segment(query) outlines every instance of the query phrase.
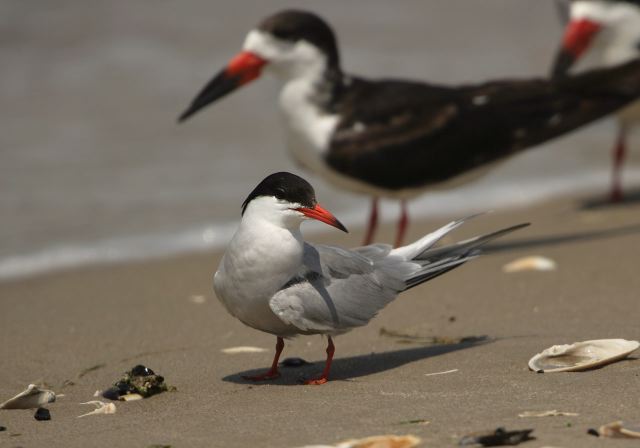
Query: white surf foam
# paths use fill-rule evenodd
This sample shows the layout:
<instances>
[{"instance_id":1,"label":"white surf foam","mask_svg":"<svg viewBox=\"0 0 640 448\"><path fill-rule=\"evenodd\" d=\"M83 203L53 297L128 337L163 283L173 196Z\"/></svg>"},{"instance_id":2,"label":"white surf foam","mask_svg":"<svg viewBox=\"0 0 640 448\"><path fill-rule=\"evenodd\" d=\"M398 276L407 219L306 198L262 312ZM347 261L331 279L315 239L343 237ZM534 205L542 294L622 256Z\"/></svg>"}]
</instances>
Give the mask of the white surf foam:
<instances>
[{"instance_id":1,"label":"white surf foam","mask_svg":"<svg viewBox=\"0 0 640 448\"><path fill-rule=\"evenodd\" d=\"M90 244L73 244L53 246L37 252L0 258L0 280L15 279L80 266L140 260L219 249L224 247L233 235L237 222L190 228L182 232L113 238ZM481 181L461 188L427 194L412 202L409 209L411 218L432 218L460 216L473 212L519 206L524 206L550 198L578 192L582 194L605 194L610 183L610 172L602 170L583 173L570 177L558 177L544 180L532 178L515 183L510 180L498 181L494 178L486 182ZM368 210L366 201L359 201L357 207L334 212L346 226L355 228L364 225ZM384 200L380 207L384 221L392 221L397 215L397 203ZM640 170L625 172L625 185L640 184ZM322 227L315 227L305 231L309 233L319 232Z\"/></svg>"}]
</instances>

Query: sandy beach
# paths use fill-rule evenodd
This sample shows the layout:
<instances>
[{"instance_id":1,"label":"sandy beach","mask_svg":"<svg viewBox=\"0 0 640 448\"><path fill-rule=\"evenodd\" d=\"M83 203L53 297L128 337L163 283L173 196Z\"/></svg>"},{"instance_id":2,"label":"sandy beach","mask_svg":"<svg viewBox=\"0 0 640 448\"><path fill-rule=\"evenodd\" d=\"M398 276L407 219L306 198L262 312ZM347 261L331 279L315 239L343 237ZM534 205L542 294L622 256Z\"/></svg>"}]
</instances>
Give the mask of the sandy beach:
<instances>
[{"instance_id":1,"label":"sandy beach","mask_svg":"<svg viewBox=\"0 0 640 448\"><path fill-rule=\"evenodd\" d=\"M0 96L2 117L0 183L0 404L35 382L56 391L59 399L49 405L52 421L35 421L32 410L0 410L0 447L256 447L293 448L382 434L412 434L423 439L422 447L454 447L463 435L481 430L533 428L536 439L524 447L619 447L621 442L589 436L586 430L617 420L639 424L640 355L584 373L535 374L526 367L530 357L552 345L601 338L640 339L639 310L640 189L632 201L614 206L594 206L585 191L607 192L615 123L608 119L509 160L480 181L455 190L430 191L410 204L412 222L408 239L415 239L476 207L498 209L459 228L447 242L525 222L533 225L493 244L488 254L402 295L368 325L338 338L330 383L322 386L301 386L299 380L319 375L324 364L326 340L318 336L288 340L283 357L301 357L313 364L282 370L282 377L271 383L248 383L241 376L264 371L271 362L276 338L248 328L227 314L213 293L212 280L230 224L239 218L241 200L258 181L274 171L297 169L285 148L279 113L275 113L277 82L268 76L179 127L175 119L202 85L240 49L246 32L264 17L293 3L282 0L150 2L60 0L54 4L17 0L0 2ZM295 7L313 10L330 21L338 34L345 70L371 78L405 78L458 86L498 78L546 77L563 30L553 1L469 0L389 1L348 2L299 0ZM350 247L360 243L368 199L341 191L306 172L299 172L315 186L319 201L351 228L349 235L311 223L303 227L314 241ZM84 404L138 363L153 369L177 390L136 402L116 402L116 414L76 418L93 408ZM558 269L547 272L503 273L505 263L531 254L553 258ZM633 141L624 175L626 185L640 186L640 156ZM520 418L520 412L555 410L580 414L572 417ZM259 347L265 351L230 355L221 350L241 346ZM392 242L395 229L386 223L376 240ZM395 218L396 204L382 204L382 220ZM118 258L119 263L90 264Z\"/></svg>"},{"instance_id":2,"label":"sandy beach","mask_svg":"<svg viewBox=\"0 0 640 448\"><path fill-rule=\"evenodd\" d=\"M474 219L453 235L457 239L521 222L532 222L532 226L493 244L493 252L401 296L367 326L338 338L331 383L321 386L301 386L298 380L318 373L323 365L325 341L320 337L302 337L287 343L284 357L300 356L314 365L283 370L282 378L269 384L245 382L240 375L267 368L276 339L246 327L228 315L213 294L211 283L221 253L209 253L129 264L95 266L0 283L0 357L0 402L34 383L44 383L63 396L49 406L52 421L36 422L31 410L0 410L0 446L83 447L87 446L146 447L156 444L177 447L295 447L379 434L415 434L424 440L423 446L453 446L465 433L504 426L510 429L534 428L535 439L523 446L585 447L618 446L619 442L587 436L587 429L619 419L632 423L640 421L637 393L640 379L639 356L584 373L535 374L527 369L527 359L550 345L599 338L640 339L637 266L640 237L640 203L603 207L586 207L589 198L570 197L525 208L499 211ZM95 390L106 388L135 364L144 364L164 376L177 390L137 402L117 403L117 414L75 418L91 409L78 403L92 400ZM556 271L505 274L502 265L525 255L543 255L557 261ZM348 246L362 238L357 228L349 235L329 231L316 240ZM553 410L579 413L573 417L519 418L519 412ZM230 355L220 352L225 348L245 345L266 348L267 352ZM441 220L413 224L412 239L446 222ZM388 336L389 331L417 336L410 340ZM391 228L385 228L380 238L391 240ZM455 343L470 336L482 342ZM458 371L433 377L425 374L454 370ZM405 423L425 419L423 424Z\"/></svg>"}]
</instances>

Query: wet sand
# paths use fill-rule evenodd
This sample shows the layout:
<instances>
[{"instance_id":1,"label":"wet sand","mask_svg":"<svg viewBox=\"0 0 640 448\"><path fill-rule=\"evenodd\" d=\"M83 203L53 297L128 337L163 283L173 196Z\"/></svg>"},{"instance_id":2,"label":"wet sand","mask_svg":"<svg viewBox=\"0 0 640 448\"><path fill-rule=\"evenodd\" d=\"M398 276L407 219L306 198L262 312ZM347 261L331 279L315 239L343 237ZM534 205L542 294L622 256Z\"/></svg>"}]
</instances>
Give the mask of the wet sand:
<instances>
[{"instance_id":1,"label":"wet sand","mask_svg":"<svg viewBox=\"0 0 640 448\"><path fill-rule=\"evenodd\" d=\"M550 345L599 338L640 339L638 255L640 240L640 202L614 207L583 209L584 198L567 198L530 207L496 212L470 222L454 235L456 239L528 220L534 225L495 244L496 251L404 294L380 313L369 325L338 338L331 383L321 386L300 386L298 380L321 372L325 341L320 337L303 337L287 343L284 356L300 356L315 364L298 369L284 369L281 379L269 384L250 384L239 377L268 367L276 338L248 328L228 315L213 295L211 284L220 253L210 253L131 264L95 266L0 284L0 358L0 401L10 397L32 382L44 382L64 396L49 406L53 420L41 423L33 419L33 411L0 411L1 446L76 446L147 447L151 445L250 447L293 447L386 433L419 435L427 446L452 446L465 433L498 427L535 429L536 440L524 446L584 447L617 445L615 441L595 439L586 430L617 419L640 422L636 395L640 379L639 356L585 373L535 374L527 369L528 358ZM138 402L118 403L116 415L75 418L91 409L78 403L92 400L94 391L108 386L139 362L161 373L178 390ZM533 253L550 257L558 263L557 271L504 274L501 269L506 262ZM406 343L380 333L382 329L446 340L437 345L416 341ZM349 246L363 236L357 229L350 235L328 232L317 240ZM581 414L576 417L518 418L520 412L554 409ZM224 347L253 345L269 350L263 353L227 355L220 352ZM417 222L410 230L414 238L445 222ZM463 337L487 337L483 343L454 343ZM391 240L391 228L385 228L380 239ZM401 424L421 418L429 424ZM457 372L435 376L425 374L453 370Z\"/></svg>"}]
</instances>

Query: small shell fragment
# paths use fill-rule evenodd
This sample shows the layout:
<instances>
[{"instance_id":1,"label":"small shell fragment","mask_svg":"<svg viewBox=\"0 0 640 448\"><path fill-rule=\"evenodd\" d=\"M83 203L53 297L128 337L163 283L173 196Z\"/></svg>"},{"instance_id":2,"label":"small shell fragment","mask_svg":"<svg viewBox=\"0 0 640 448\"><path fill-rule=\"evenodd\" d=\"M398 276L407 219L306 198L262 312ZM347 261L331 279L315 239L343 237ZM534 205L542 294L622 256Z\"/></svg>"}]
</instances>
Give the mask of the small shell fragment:
<instances>
[{"instance_id":1,"label":"small shell fragment","mask_svg":"<svg viewBox=\"0 0 640 448\"><path fill-rule=\"evenodd\" d=\"M56 395L53 391L45 389L41 389L37 386L31 383L27 388L27 389L10 399L1 404L0 405L0 409L35 409L52 402L55 402Z\"/></svg>"},{"instance_id":2,"label":"small shell fragment","mask_svg":"<svg viewBox=\"0 0 640 448\"><path fill-rule=\"evenodd\" d=\"M189 301L194 304L200 305L206 303L206 296L202 295L192 295L189 297Z\"/></svg>"},{"instance_id":3,"label":"small shell fragment","mask_svg":"<svg viewBox=\"0 0 640 448\"><path fill-rule=\"evenodd\" d=\"M226 354L252 353L257 353L266 352L267 350L263 348L250 346L238 346L236 347L231 347L223 349L221 351Z\"/></svg>"},{"instance_id":4,"label":"small shell fragment","mask_svg":"<svg viewBox=\"0 0 640 448\"><path fill-rule=\"evenodd\" d=\"M412 448L418 446L422 439L412 435L401 436L391 435L382 435L380 436L373 436L360 439L352 439L341 442L335 445L308 445L300 448Z\"/></svg>"},{"instance_id":5,"label":"small shell fragment","mask_svg":"<svg viewBox=\"0 0 640 448\"><path fill-rule=\"evenodd\" d=\"M578 416L578 413L558 411L556 410L550 410L546 411L526 411L517 415L522 418L533 417L539 417L562 416Z\"/></svg>"},{"instance_id":6,"label":"small shell fragment","mask_svg":"<svg viewBox=\"0 0 640 448\"><path fill-rule=\"evenodd\" d=\"M97 408L88 413L81 415L76 418L84 417L92 415L109 414L114 414L116 411L116 407L114 403L107 403L96 400L86 402L80 404L87 405L93 405Z\"/></svg>"},{"instance_id":7,"label":"small shell fragment","mask_svg":"<svg viewBox=\"0 0 640 448\"><path fill-rule=\"evenodd\" d=\"M426 376L435 376L447 374L454 373L459 371L459 369L452 369L446 371L436 372L424 374Z\"/></svg>"},{"instance_id":8,"label":"small shell fragment","mask_svg":"<svg viewBox=\"0 0 640 448\"><path fill-rule=\"evenodd\" d=\"M628 428L624 427L622 421L615 421L608 424L604 425L599 428L597 432L598 436L602 437L636 439L640 439L640 428Z\"/></svg>"},{"instance_id":9,"label":"small shell fragment","mask_svg":"<svg viewBox=\"0 0 640 448\"><path fill-rule=\"evenodd\" d=\"M412 448L417 446L422 441L418 437L411 435L402 436L388 435L384 435L380 436L374 436L361 439L354 439L343 442L337 445L337 448Z\"/></svg>"},{"instance_id":10,"label":"small shell fragment","mask_svg":"<svg viewBox=\"0 0 640 448\"><path fill-rule=\"evenodd\" d=\"M130 394L123 395L118 398L119 401L126 401L124 402L133 401L137 401L145 398L141 395L136 393L132 393Z\"/></svg>"},{"instance_id":11,"label":"small shell fragment","mask_svg":"<svg viewBox=\"0 0 640 448\"><path fill-rule=\"evenodd\" d=\"M573 343L575 344L556 345L546 349L530 359L528 365L531 370L540 373L546 373L585 370L608 364L626 357L640 346L639 341L630 341L623 339L603 339Z\"/></svg>"},{"instance_id":12,"label":"small shell fragment","mask_svg":"<svg viewBox=\"0 0 640 448\"><path fill-rule=\"evenodd\" d=\"M529 257L520 258L508 263L503 266L503 272L507 273L511 273L527 271L552 271L557 269L557 265L555 261L549 258L538 256L527 256Z\"/></svg>"}]
</instances>

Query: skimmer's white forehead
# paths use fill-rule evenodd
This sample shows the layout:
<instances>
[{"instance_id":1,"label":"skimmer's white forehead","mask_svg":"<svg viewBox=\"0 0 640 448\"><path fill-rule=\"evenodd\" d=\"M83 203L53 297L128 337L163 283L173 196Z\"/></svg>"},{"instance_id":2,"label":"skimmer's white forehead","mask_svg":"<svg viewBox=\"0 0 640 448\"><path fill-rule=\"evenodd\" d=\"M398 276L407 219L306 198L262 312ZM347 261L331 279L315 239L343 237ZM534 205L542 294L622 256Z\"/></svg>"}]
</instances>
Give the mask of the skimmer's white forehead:
<instances>
[{"instance_id":1,"label":"skimmer's white forehead","mask_svg":"<svg viewBox=\"0 0 640 448\"><path fill-rule=\"evenodd\" d=\"M326 56L314 45L303 39L294 42L277 38L267 32L259 30L253 30L248 33L243 46L243 50L251 52L268 61L267 68L273 68L287 77L315 75L324 71L326 67Z\"/></svg>"},{"instance_id":2,"label":"skimmer's white forehead","mask_svg":"<svg viewBox=\"0 0 640 448\"><path fill-rule=\"evenodd\" d=\"M581 0L572 2L571 9L571 18L575 20L586 19L597 23L606 24L614 24L625 20L631 17L640 15L640 8L628 2L620 2L601 0Z\"/></svg>"}]
</instances>

